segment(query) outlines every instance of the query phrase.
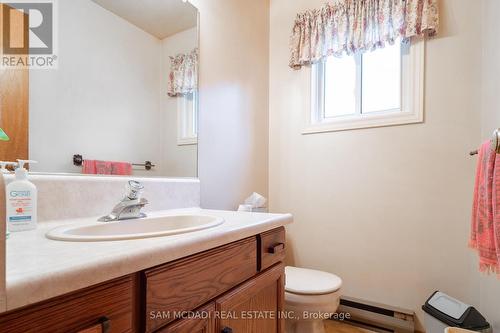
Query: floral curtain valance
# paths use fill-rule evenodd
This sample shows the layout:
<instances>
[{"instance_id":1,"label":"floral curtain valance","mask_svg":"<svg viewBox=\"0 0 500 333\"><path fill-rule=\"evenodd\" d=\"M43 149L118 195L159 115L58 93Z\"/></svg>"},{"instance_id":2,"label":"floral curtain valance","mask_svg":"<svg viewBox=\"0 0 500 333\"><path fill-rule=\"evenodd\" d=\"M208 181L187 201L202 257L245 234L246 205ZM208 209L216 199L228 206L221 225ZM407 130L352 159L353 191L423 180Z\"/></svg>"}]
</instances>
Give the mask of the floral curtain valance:
<instances>
[{"instance_id":1,"label":"floral curtain valance","mask_svg":"<svg viewBox=\"0 0 500 333\"><path fill-rule=\"evenodd\" d=\"M182 96L196 90L198 82L198 50L194 49L192 52L185 54L179 54L174 57L170 57L171 63L171 68L168 81L168 95L172 97Z\"/></svg>"},{"instance_id":2,"label":"floral curtain valance","mask_svg":"<svg viewBox=\"0 0 500 333\"><path fill-rule=\"evenodd\" d=\"M319 10L311 10L298 14L294 25L291 40L291 52L290 67L298 69L305 65L314 63L325 57L333 55L338 56L345 54L349 55L358 52L370 51L382 47L387 43L391 44L399 38L406 40L415 36L432 36L437 33L439 21L437 0L337 0L331 4L327 4Z\"/></svg>"}]
</instances>

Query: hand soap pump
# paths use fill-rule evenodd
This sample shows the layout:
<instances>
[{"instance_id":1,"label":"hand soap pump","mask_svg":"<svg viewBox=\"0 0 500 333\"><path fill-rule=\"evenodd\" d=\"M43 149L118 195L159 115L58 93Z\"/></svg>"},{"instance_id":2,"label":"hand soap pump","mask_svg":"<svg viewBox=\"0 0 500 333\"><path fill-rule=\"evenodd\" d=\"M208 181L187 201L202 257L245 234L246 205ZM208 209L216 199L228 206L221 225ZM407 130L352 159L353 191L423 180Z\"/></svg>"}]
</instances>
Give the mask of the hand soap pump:
<instances>
[{"instance_id":1,"label":"hand soap pump","mask_svg":"<svg viewBox=\"0 0 500 333\"><path fill-rule=\"evenodd\" d=\"M17 165L17 163L16 162L0 161L0 172L3 174L9 174L12 172L7 169L8 166L11 166L15 168Z\"/></svg>"},{"instance_id":2,"label":"hand soap pump","mask_svg":"<svg viewBox=\"0 0 500 333\"><path fill-rule=\"evenodd\" d=\"M15 179L6 186L7 220L8 228L10 232L21 231L35 229L37 224L37 189L35 185L28 180L28 170L23 166L27 163L37 163L36 161L28 160L18 160L18 164L15 170Z\"/></svg>"}]
</instances>

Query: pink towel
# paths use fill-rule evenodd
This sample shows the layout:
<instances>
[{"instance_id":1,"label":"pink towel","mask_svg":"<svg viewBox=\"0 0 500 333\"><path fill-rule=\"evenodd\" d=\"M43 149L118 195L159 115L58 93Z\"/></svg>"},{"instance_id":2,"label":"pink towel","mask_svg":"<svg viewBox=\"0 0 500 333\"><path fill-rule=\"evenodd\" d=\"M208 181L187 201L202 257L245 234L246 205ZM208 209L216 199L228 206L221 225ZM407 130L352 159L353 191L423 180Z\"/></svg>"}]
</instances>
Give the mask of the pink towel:
<instances>
[{"instance_id":1,"label":"pink towel","mask_svg":"<svg viewBox=\"0 0 500 333\"><path fill-rule=\"evenodd\" d=\"M500 275L500 157L491 146L491 142L486 142L480 147L477 167L476 180L474 192L473 210L470 241L469 246L478 250L479 256L479 265L480 271L489 273L494 272Z\"/></svg>"},{"instance_id":2,"label":"pink towel","mask_svg":"<svg viewBox=\"0 0 500 333\"><path fill-rule=\"evenodd\" d=\"M83 160L83 173L86 174L116 175L132 175L132 166L130 163L124 162L100 161L98 160Z\"/></svg>"},{"instance_id":3,"label":"pink towel","mask_svg":"<svg viewBox=\"0 0 500 333\"><path fill-rule=\"evenodd\" d=\"M497 258L496 273L500 276L500 154L496 153L495 156L495 166L493 176L492 194L493 204L493 222L495 234L495 241Z\"/></svg>"}]
</instances>

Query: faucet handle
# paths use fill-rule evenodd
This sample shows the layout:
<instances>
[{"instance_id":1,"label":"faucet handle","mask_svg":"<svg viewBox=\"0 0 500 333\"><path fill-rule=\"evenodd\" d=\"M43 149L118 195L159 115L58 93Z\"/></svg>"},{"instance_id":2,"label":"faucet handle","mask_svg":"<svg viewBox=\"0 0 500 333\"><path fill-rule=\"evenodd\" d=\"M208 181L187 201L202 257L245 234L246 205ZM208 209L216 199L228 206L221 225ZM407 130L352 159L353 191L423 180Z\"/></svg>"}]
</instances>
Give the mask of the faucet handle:
<instances>
[{"instance_id":1,"label":"faucet handle","mask_svg":"<svg viewBox=\"0 0 500 333\"><path fill-rule=\"evenodd\" d=\"M141 195L143 191L144 187L140 182L132 180L131 180L127 183L126 188L126 197L130 199L131 200L140 199Z\"/></svg>"}]
</instances>

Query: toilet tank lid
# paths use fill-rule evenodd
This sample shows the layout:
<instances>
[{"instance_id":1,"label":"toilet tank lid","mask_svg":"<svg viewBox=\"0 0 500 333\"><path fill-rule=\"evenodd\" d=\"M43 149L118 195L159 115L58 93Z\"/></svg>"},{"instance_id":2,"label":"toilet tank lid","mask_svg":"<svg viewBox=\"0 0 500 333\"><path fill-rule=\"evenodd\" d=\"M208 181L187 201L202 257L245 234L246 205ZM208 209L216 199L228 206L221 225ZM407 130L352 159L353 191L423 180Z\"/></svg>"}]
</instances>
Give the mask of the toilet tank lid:
<instances>
[{"instance_id":1,"label":"toilet tank lid","mask_svg":"<svg viewBox=\"0 0 500 333\"><path fill-rule=\"evenodd\" d=\"M333 274L316 270L287 266L285 269L285 290L292 293L310 295L317 295L333 293L340 289L342 285L342 280L337 276Z\"/></svg>"}]
</instances>

